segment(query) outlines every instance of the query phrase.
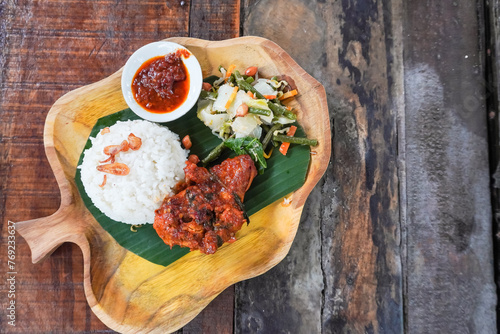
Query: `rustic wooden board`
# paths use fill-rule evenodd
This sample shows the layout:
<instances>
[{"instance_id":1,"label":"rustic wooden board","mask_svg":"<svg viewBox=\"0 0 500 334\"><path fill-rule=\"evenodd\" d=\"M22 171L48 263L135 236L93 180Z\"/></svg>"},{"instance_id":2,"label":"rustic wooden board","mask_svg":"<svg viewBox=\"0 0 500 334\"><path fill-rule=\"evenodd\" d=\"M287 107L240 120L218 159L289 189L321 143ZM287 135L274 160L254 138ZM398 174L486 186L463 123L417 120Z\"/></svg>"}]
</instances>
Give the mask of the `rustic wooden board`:
<instances>
[{"instance_id":1,"label":"rustic wooden board","mask_svg":"<svg viewBox=\"0 0 500 334\"><path fill-rule=\"evenodd\" d=\"M405 260L406 326L409 332L474 333L493 333L497 331L495 316L496 297L493 274L491 213L485 99L487 94L491 94L485 81L484 10L483 1L425 2L407 2L407 12L404 17L405 79L406 185L407 207L405 241L407 256Z\"/></svg>"},{"instance_id":2,"label":"rustic wooden board","mask_svg":"<svg viewBox=\"0 0 500 334\"><path fill-rule=\"evenodd\" d=\"M7 221L21 221L49 215L56 211L60 203L60 192L43 150L43 127L47 113L53 103L66 92L102 79L118 70L134 50L146 43L172 36L190 36L218 40L234 37L239 34L239 1L210 1L206 0L178 1L118 2L99 0L93 1L79 0L75 1L9 1L0 3L0 185L1 249L7 249ZM86 302L83 286L83 258L77 245L65 244L43 263L32 265L30 249L21 237L16 239L17 289L16 293L17 321L15 328L6 327L5 309L7 285L3 279L0 285L0 316L0 329L8 328L9 332L82 332L113 333L92 312ZM233 327L232 292L230 288L211 304L185 328L186 332L215 328L221 333L230 333ZM193 25L189 22L195 8L205 11L203 25ZM6 252L1 252L0 268L6 273ZM222 16L226 24L223 28L217 23ZM219 27L207 30L206 26Z\"/></svg>"},{"instance_id":3,"label":"rustic wooden board","mask_svg":"<svg viewBox=\"0 0 500 334\"><path fill-rule=\"evenodd\" d=\"M457 322L464 325L456 332L480 332L477 322L484 320L483 332L497 332L491 327L492 283L486 276L473 274L489 271L488 234L484 189L488 187L484 177L484 112L465 113L461 102L466 95L481 99L496 90L478 79L484 71L479 36L471 35L482 30L481 9L474 6L480 2L453 1L407 2L403 11L400 0L372 2L327 0L314 2L291 0L284 11L278 2L247 0L243 4L242 33L264 36L276 41L310 73L325 85L336 138L333 147L336 157L323 180L310 195L291 252L282 263L263 276L238 284L235 330L241 332L270 332L274 329L293 332L306 328L306 332L376 331L401 333L401 306L404 299L407 332L424 332L433 323L446 333ZM60 206L59 191L43 151L42 132L46 113L56 99L72 89L97 81L115 72L135 49L145 43L171 36L191 36L217 40L237 36L239 25L234 15L239 9L239 1L151 1L140 3L81 1L0 1L0 183L1 249L6 249L6 220L19 221L49 215ZM83 258L77 245L65 244L41 264L31 265L30 250L20 237L17 241L18 289L18 325L13 332L112 332L95 317L85 301L83 289ZM444 138L430 137L435 156L441 156L451 137L458 143L444 155L449 164L458 164L450 175L440 159L426 159L428 163L419 170L400 168L398 182L406 190L405 171L417 186L399 193L399 203L390 202L390 216L383 225L389 232L372 234L381 238L371 240L367 234L355 236L354 224L372 222L367 217L353 218L354 209L366 204L366 192L361 192L363 163L374 161L380 164L389 155L387 168L375 168L378 180L386 180L380 174L394 175L393 164L408 165L410 160L419 158L428 139L415 135L420 124L424 131L438 131ZM406 67L418 62L431 64L440 80L447 109L445 116L422 107L420 119L414 119L417 110L404 100L404 72L409 86L413 82L400 60L404 41ZM421 200L428 196L416 172L430 172L441 189L456 189L451 181L457 178L469 188L439 195L439 208L452 216L433 220L445 233L424 235L413 216L417 213L427 219ZM189 333L232 333L232 290L226 290L182 331ZM385 286L376 287L372 275L366 275L369 266L357 266L365 260L344 256L349 250L342 243L342 235L346 241L360 240L361 249L367 250L374 242L387 244L386 257L377 257L375 263L387 263ZM349 100L338 98L348 89L369 92L377 107L356 109ZM368 296L376 296L375 310L362 315L356 313L354 298L365 288ZM498 51L499 1L488 1L496 36L490 35ZM379 128L365 120L378 118L365 110L383 111L383 105L393 109ZM390 139L385 152L379 142L368 138L382 132ZM383 196L372 196L372 204L388 203L380 182L376 189ZM374 319L396 308L383 329ZM401 290L397 264L402 263L408 282ZM371 145L376 155L360 155L359 143ZM0 298L0 329L5 327L5 299ZM401 229L394 228L395 204L400 206ZM281 26L257 26L260 15ZM395 125L389 127L390 120L400 123L397 146L393 142ZM470 176L477 176L483 187L475 193ZM473 224L469 215L459 208L463 205L478 214ZM456 224L455 212L464 214L466 224ZM419 291L419 278L428 279L424 286L427 295ZM391 297L384 299L374 289L391 291ZM460 238L462 232L472 228L471 239ZM0 282L0 295L6 296L7 284ZM357 53L370 60L369 64L357 61ZM441 103L435 95L431 95L433 108ZM432 121L432 116L441 121L443 132ZM381 63L388 57L385 77ZM450 136L450 130L458 130L459 138ZM219 27L228 22L231 32ZM6 272L3 252L0 267ZM195 7L210 14L193 13ZM431 270L424 272L422 264L430 265ZM397 148L400 162L392 157ZM410 125L407 143L405 123ZM375 326L362 327L370 319ZM197 24L187 19L198 15ZM390 90L381 89L384 79ZM498 110L496 106L494 121L498 123ZM443 247L429 248L442 241ZM478 316L477 321L470 320L470 314ZM430 240L423 247L419 240ZM473 141L463 146L463 139ZM406 38L402 39L403 22ZM404 207L408 196L410 207ZM408 150L406 161L401 156ZM478 284L470 289L470 281ZM415 94L408 95L415 103ZM277 298L268 298L271 291Z\"/></svg>"},{"instance_id":4,"label":"rustic wooden board","mask_svg":"<svg viewBox=\"0 0 500 334\"><path fill-rule=\"evenodd\" d=\"M237 285L236 328L238 333L266 333L279 332L302 333L378 332L383 333L400 333L403 327L402 275L401 271L398 172L397 109L400 105L402 79L401 75L401 1L311 1L293 0L285 2L246 1L243 11L243 34L259 35L277 41L310 73L323 83L327 91L334 135L332 160L324 179L314 190L305 208L300 228L290 253L280 265L259 278ZM276 297L268 300L271 293Z\"/></svg>"},{"instance_id":5,"label":"rustic wooden board","mask_svg":"<svg viewBox=\"0 0 500 334\"><path fill-rule=\"evenodd\" d=\"M43 259L64 242L74 242L82 249L84 260L84 285L86 297L94 313L108 326L121 332L134 333L166 333L178 329L191 320L214 298L231 284L261 274L278 263L287 253L295 235L305 200L326 169L330 155L330 128L324 88L295 63L279 46L262 38L250 37L215 42L186 38L174 38L168 39L187 47L199 60L205 77L216 74L221 63L233 63L240 69L257 63L261 76L269 77L276 73L288 73L301 93L291 102L299 111L297 118L307 136L318 140L319 145L315 146L304 185L290 196L291 206L283 206L280 199L250 216L251 223L236 234L238 241L233 244L222 246L215 254L208 256L199 252L191 252L166 267L154 264L124 249L100 226L84 205L76 189L74 177L80 154L97 119L127 108L120 89L121 70L101 81L70 92L57 100L48 113L44 130L44 143L47 156L61 190L61 205L57 212L48 217L17 223L16 228L30 246L34 264Z\"/></svg>"}]
</instances>

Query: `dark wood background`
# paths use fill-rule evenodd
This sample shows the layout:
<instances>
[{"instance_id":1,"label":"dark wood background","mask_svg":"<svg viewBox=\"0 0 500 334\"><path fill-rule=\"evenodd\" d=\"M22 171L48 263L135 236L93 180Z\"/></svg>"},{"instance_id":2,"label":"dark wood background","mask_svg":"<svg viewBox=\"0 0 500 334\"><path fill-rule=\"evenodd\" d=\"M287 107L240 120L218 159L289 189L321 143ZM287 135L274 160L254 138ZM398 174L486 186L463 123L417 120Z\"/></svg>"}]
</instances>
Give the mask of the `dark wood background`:
<instances>
[{"instance_id":1,"label":"dark wood background","mask_svg":"<svg viewBox=\"0 0 500 334\"><path fill-rule=\"evenodd\" d=\"M245 35L258 35L275 41L324 86L327 91L333 137L331 165L307 202L296 239L288 256L268 273L229 288L178 333L430 333L496 333L496 295L493 244L498 218L498 185L492 185L490 177L498 163L498 30L499 1L463 1L342 0L236 1L83 1L25 1L0 1L0 158L1 272L6 278L7 223L47 216L56 211L60 202L59 191L43 150L43 125L50 106L64 93L99 80L117 71L133 51L149 42L179 35L218 40ZM19 235L16 241L16 328L7 325L6 315L8 284L0 279L0 331L18 333L60 332L93 333L112 332L93 315L84 298L82 255L76 246L66 243L41 264L33 265L26 242Z\"/></svg>"}]
</instances>

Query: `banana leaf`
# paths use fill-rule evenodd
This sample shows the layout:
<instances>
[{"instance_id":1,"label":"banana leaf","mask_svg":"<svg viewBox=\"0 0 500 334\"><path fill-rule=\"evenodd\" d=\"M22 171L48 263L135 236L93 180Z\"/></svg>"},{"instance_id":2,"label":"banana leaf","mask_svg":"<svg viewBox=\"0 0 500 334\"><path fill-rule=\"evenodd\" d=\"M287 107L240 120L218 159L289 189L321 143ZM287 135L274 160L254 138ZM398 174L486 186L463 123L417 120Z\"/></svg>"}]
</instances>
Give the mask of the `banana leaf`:
<instances>
[{"instance_id":1,"label":"banana leaf","mask_svg":"<svg viewBox=\"0 0 500 334\"><path fill-rule=\"evenodd\" d=\"M256 177L245 196L245 208L249 216L301 187L305 181L309 163L310 155L309 147L293 145L285 157L276 150L268 161L268 167L263 174ZM188 253L189 249L175 246L171 249L159 238L151 223L143 225L136 232L132 232L129 225L112 220L95 207L86 193L81 180L80 169L77 168L75 180L82 199L89 211L100 224L121 246L149 261L163 266L167 266ZM166 126L172 131L178 134L180 138L189 135L193 144L189 154L196 154L202 159L215 147L222 141L212 134L210 130L196 117L196 106L185 115L177 120L159 125ZM100 130L121 121L140 119L129 108L99 119L91 131L90 137L95 137ZM299 126L295 136L305 136L303 131ZM219 163L230 155L225 154L212 164ZM89 138L84 149L88 149L92 145ZM83 150L78 164L82 164Z\"/></svg>"}]
</instances>

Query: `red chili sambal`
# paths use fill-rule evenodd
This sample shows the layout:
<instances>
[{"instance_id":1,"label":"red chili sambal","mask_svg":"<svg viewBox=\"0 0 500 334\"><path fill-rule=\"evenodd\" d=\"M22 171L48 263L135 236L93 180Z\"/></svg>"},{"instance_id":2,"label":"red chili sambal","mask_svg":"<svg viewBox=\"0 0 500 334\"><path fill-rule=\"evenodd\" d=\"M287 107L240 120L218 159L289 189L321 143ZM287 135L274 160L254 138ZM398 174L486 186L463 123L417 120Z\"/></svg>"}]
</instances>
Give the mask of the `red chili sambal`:
<instances>
[{"instance_id":1,"label":"red chili sambal","mask_svg":"<svg viewBox=\"0 0 500 334\"><path fill-rule=\"evenodd\" d=\"M132 92L137 103L147 110L154 113L167 113L172 111L179 107L187 98L189 91L189 74L181 56L188 58L190 53L183 49L163 56L155 57L145 62L137 71L132 82Z\"/></svg>"},{"instance_id":2,"label":"red chili sambal","mask_svg":"<svg viewBox=\"0 0 500 334\"><path fill-rule=\"evenodd\" d=\"M155 217L153 226L160 238L169 246L178 245L182 247L188 247L192 250L199 250L206 254L213 254L225 241L230 243L236 240L235 233L240 230L243 224L249 222L242 204L244 194L250 186L257 173L254 163L251 157L247 155L242 155L226 160L219 165L213 167L210 171L203 167L198 167L191 159L187 161L184 170L186 178L185 182L177 186L177 195L165 198L159 209L155 211Z\"/></svg>"}]
</instances>

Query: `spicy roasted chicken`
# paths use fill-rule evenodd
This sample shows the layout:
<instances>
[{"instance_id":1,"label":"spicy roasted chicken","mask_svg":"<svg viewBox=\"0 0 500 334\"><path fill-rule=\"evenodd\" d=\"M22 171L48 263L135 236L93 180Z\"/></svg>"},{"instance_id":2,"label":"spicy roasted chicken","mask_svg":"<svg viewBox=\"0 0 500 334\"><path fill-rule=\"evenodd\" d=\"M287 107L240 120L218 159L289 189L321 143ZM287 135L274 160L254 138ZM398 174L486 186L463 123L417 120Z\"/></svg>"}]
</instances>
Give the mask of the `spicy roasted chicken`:
<instances>
[{"instance_id":1,"label":"spicy roasted chicken","mask_svg":"<svg viewBox=\"0 0 500 334\"><path fill-rule=\"evenodd\" d=\"M162 240L169 246L178 245L182 247L188 247L192 250L199 250L206 254L213 254L225 242L235 242L235 233L240 230L243 224L249 221L242 204L245 193L251 185L253 179L257 174L256 168L250 156L242 155L226 160L208 170L188 160L184 169L185 175L185 180L177 189L178 193L171 197L165 198L160 208L155 211L154 228Z\"/></svg>"}]
</instances>

